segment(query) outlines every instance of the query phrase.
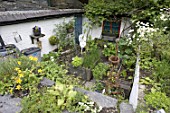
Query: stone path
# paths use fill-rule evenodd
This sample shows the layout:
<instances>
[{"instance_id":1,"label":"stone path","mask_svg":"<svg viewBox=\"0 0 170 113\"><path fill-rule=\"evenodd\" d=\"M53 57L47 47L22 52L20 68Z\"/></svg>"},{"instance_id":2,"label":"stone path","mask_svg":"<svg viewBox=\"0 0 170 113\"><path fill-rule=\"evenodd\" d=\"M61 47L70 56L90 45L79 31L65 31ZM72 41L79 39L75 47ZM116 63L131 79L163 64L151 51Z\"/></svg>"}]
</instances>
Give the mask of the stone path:
<instances>
[{"instance_id":1,"label":"stone path","mask_svg":"<svg viewBox=\"0 0 170 113\"><path fill-rule=\"evenodd\" d=\"M19 113L21 110L20 101L22 100L19 98L12 98L11 95L7 95L3 96L0 96L0 113L14 113L18 112Z\"/></svg>"}]
</instances>

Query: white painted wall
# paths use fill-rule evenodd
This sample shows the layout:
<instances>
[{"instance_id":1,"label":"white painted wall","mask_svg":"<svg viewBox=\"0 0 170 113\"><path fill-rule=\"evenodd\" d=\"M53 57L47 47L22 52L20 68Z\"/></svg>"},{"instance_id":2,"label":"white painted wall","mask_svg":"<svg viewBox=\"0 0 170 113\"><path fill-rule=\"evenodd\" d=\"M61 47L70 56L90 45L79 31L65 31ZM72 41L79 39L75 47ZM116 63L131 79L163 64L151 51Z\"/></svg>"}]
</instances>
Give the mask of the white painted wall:
<instances>
[{"instance_id":1,"label":"white painted wall","mask_svg":"<svg viewBox=\"0 0 170 113\"><path fill-rule=\"evenodd\" d=\"M122 17L121 22L120 33L121 37L126 36L129 32L130 28L131 29L130 25L131 27L131 23L130 18Z\"/></svg>"},{"instance_id":2,"label":"white painted wall","mask_svg":"<svg viewBox=\"0 0 170 113\"><path fill-rule=\"evenodd\" d=\"M88 19L84 17L83 20L83 29L82 27L83 33L87 35L87 32L89 36L92 36L92 39L98 38L99 40L101 38L102 30L102 26L93 26L91 25L89 20ZM92 26L92 28L89 27ZM85 26L85 24L86 24L86 25Z\"/></svg>"},{"instance_id":3,"label":"white painted wall","mask_svg":"<svg viewBox=\"0 0 170 113\"><path fill-rule=\"evenodd\" d=\"M18 24L8 25L4 26L0 26L0 35L1 35L3 39L6 44L11 44L11 43L16 45L20 50L25 49L31 47L37 47L37 44L32 44L31 39L29 35L33 34L32 33L32 29L34 26L38 26L41 27L41 30L44 35L45 33L45 36L39 40L42 41L42 45L41 56L48 53L56 48L56 46L51 46L49 43L48 38L55 33L53 33L53 29L56 27L53 25L61 23L65 20L65 22L68 22L74 18L75 17L64 17L66 18L61 18L51 19L37 21L31 22L22 23ZM18 43L16 43L14 39L14 32L17 32L20 36L21 34L22 39L23 40Z\"/></svg>"}]
</instances>

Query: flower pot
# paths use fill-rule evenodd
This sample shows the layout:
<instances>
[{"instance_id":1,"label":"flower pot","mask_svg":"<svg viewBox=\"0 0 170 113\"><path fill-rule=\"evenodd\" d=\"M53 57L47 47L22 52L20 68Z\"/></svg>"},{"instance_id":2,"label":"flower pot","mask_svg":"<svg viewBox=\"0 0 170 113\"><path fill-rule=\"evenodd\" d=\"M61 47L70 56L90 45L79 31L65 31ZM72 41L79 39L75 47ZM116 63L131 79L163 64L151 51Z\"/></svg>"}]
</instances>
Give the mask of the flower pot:
<instances>
[{"instance_id":1,"label":"flower pot","mask_svg":"<svg viewBox=\"0 0 170 113\"><path fill-rule=\"evenodd\" d=\"M120 58L116 56L111 56L110 55L109 60L113 65L118 65L120 62Z\"/></svg>"},{"instance_id":2,"label":"flower pot","mask_svg":"<svg viewBox=\"0 0 170 113\"><path fill-rule=\"evenodd\" d=\"M33 29L33 35L36 36L40 36L41 34L41 28L37 26L36 25Z\"/></svg>"},{"instance_id":3,"label":"flower pot","mask_svg":"<svg viewBox=\"0 0 170 113\"><path fill-rule=\"evenodd\" d=\"M92 73L91 69L85 68L85 80L90 81L92 78Z\"/></svg>"},{"instance_id":4,"label":"flower pot","mask_svg":"<svg viewBox=\"0 0 170 113\"><path fill-rule=\"evenodd\" d=\"M74 30L74 28L72 27L68 28L67 29L67 33L72 33Z\"/></svg>"}]
</instances>

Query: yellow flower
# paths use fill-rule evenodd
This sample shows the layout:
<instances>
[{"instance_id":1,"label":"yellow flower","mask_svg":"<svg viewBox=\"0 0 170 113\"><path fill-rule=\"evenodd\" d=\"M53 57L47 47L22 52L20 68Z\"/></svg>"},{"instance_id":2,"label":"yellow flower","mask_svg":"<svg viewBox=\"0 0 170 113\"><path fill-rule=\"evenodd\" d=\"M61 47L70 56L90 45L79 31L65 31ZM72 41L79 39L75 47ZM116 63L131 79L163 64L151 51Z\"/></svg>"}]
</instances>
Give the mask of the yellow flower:
<instances>
[{"instance_id":1,"label":"yellow flower","mask_svg":"<svg viewBox=\"0 0 170 113\"><path fill-rule=\"evenodd\" d=\"M20 61L16 62L19 64L17 65L21 65L21 62Z\"/></svg>"},{"instance_id":2,"label":"yellow flower","mask_svg":"<svg viewBox=\"0 0 170 113\"><path fill-rule=\"evenodd\" d=\"M16 67L15 70L16 71L20 70L20 68Z\"/></svg>"},{"instance_id":3,"label":"yellow flower","mask_svg":"<svg viewBox=\"0 0 170 113\"><path fill-rule=\"evenodd\" d=\"M18 69L18 73L21 73L23 71L19 70Z\"/></svg>"},{"instance_id":4,"label":"yellow flower","mask_svg":"<svg viewBox=\"0 0 170 113\"><path fill-rule=\"evenodd\" d=\"M14 93L13 92L13 88L10 89L10 94Z\"/></svg>"},{"instance_id":5,"label":"yellow flower","mask_svg":"<svg viewBox=\"0 0 170 113\"><path fill-rule=\"evenodd\" d=\"M24 76L21 72L19 75L18 73L19 77L23 77Z\"/></svg>"},{"instance_id":6,"label":"yellow flower","mask_svg":"<svg viewBox=\"0 0 170 113\"><path fill-rule=\"evenodd\" d=\"M39 59L37 57L29 56L30 61L31 60L36 61Z\"/></svg>"},{"instance_id":7,"label":"yellow flower","mask_svg":"<svg viewBox=\"0 0 170 113\"><path fill-rule=\"evenodd\" d=\"M39 58L35 57L34 56L33 61L37 61L38 59Z\"/></svg>"},{"instance_id":8,"label":"yellow flower","mask_svg":"<svg viewBox=\"0 0 170 113\"><path fill-rule=\"evenodd\" d=\"M38 73L41 73L43 71L40 69L38 69Z\"/></svg>"},{"instance_id":9,"label":"yellow flower","mask_svg":"<svg viewBox=\"0 0 170 113\"><path fill-rule=\"evenodd\" d=\"M16 78L15 81L16 83L21 84L22 80L20 78Z\"/></svg>"},{"instance_id":10,"label":"yellow flower","mask_svg":"<svg viewBox=\"0 0 170 113\"><path fill-rule=\"evenodd\" d=\"M15 89L20 90L21 89L21 85L17 85Z\"/></svg>"}]
</instances>

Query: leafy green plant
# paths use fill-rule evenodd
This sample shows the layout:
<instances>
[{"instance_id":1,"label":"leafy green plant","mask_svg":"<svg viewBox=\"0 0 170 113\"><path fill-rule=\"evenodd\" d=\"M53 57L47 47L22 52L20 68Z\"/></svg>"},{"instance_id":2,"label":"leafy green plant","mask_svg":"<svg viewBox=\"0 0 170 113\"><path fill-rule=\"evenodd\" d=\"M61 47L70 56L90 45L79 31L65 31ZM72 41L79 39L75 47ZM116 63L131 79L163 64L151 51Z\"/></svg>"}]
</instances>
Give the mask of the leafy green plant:
<instances>
[{"instance_id":1,"label":"leafy green plant","mask_svg":"<svg viewBox=\"0 0 170 113\"><path fill-rule=\"evenodd\" d=\"M54 45L58 44L59 40L56 36L51 36L49 39L49 43L52 45Z\"/></svg>"},{"instance_id":2,"label":"leafy green plant","mask_svg":"<svg viewBox=\"0 0 170 113\"><path fill-rule=\"evenodd\" d=\"M145 95L146 104L149 106L150 106L155 109L165 109L166 112L170 112L170 98L165 95L167 94L160 92L153 92L155 93L150 93Z\"/></svg>"},{"instance_id":3,"label":"leafy green plant","mask_svg":"<svg viewBox=\"0 0 170 113\"><path fill-rule=\"evenodd\" d=\"M152 79L148 77L144 77L146 78L141 78L140 81L141 84L144 84L149 86L150 87L152 88L150 89L146 89L149 91L153 92L153 93L157 91L160 91L161 87L161 84L156 82Z\"/></svg>"},{"instance_id":4,"label":"leafy green plant","mask_svg":"<svg viewBox=\"0 0 170 113\"><path fill-rule=\"evenodd\" d=\"M58 59L61 54L61 52L59 51L57 52L51 52L48 54L44 54L42 58L42 61L50 61L48 60L54 61L58 60Z\"/></svg>"},{"instance_id":5,"label":"leafy green plant","mask_svg":"<svg viewBox=\"0 0 170 113\"><path fill-rule=\"evenodd\" d=\"M104 78L102 77L105 76L107 73L107 69L108 71L109 67L107 64L102 63L98 63L92 71L93 73L94 78L97 80Z\"/></svg>"},{"instance_id":6,"label":"leafy green plant","mask_svg":"<svg viewBox=\"0 0 170 113\"><path fill-rule=\"evenodd\" d=\"M52 61L48 61L44 62L41 62L40 68L41 67L43 72L42 75L50 79L51 80L56 81L59 80L57 81L62 81L64 77L65 77L67 72L68 72L65 68L64 70L64 65L60 65L60 66L54 62Z\"/></svg>"},{"instance_id":7,"label":"leafy green plant","mask_svg":"<svg viewBox=\"0 0 170 113\"><path fill-rule=\"evenodd\" d=\"M104 45L104 48L103 53L105 57L110 57L108 56L115 55L116 54L115 47L116 46L112 43L108 43L107 45Z\"/></svg>"},{"instance_id":8,"label":"leafy green plant","mask_svg":"<svg viewBox=\"0 0 170 113\"><path fill-rule=\"evenodd\" d=\"M56 37L60 37L58 38L59 40L59 47L63 49L66 49L67 45L68 46L72 47L74 44L74 34L73 34L69 37L67 36L68 32L67 33L67 28L69 25L69 21L68 23L64 21L60 24L56 24L55 27L55 29L53 30L55 34Z\"/></svg>"},{"instance_id":9,"label":"leafy green plant","mask_svg":"<svg viewBox=\"0 0 170 113\"><path fill-rule=\"evenodd\" d=\"M156 82L161 84L161 91L164 92L169 96L170 96L170 89L169 91L170 83L170 65L168 61L164 60L159 62L158 62L154 64L154 68L153 71L152 76Z\"/></svg>"},{"instance_id":10,"label":"leafy green plant","mask_svg":"<svg viewBox=\"0 0 170 113\"><path fill-rule=\"evenodd\" d=\"M83 63L83 59L77 56L75 57L74 57L72 62L71 63L74 67L78 67L82 65Z\"/></svg>"},{"instance_id":11,"label":"leafy green plant","mask_svg":"<svg viewBox=\"0 0 170 113\"><path fill-rule=\"evenodd\" d=\"M78 103L87 103L89 102L87 97L80 93L75 91L73 91L73 86L71 85L62 84L58 82L56 82L56 85L52 87L47 89L47 92L45 89L43 92L35 93L27 97L24 97L22 101L22 105L23 109L22 109L21 113L36 113L40 112L57 113L62 113L62 111L67 110L70 112L75 112L84 113L86 107L84 107L80 104Z\"/></svg>"},{"instance_id":12,"label":"leafy green plant","mask_svg":"<svg viewBox=\"0 0 170 113\"><path fill-rule=\"evenodd\" d=\"M134 52L135 54L134 48L131 43L130 45L129 43L130 43L132 39L128 37L121 37L119 41L119 57L124 59L124 60L128 59L132 56L135 56Z\"/></svg>"},{"instance_id":13,"label":"leafy green plant","mask_svg":"<svg viewBox=\"0 0 170 113\"><path fill-rule=\"evenodd\" d=\"M68 75L67 72L68 74L68 70L66 70L64 65L59 65L52 61L44 61L46 62L41 62L41 65L40 66L42 70L41 76L47 77L49 79L54 81L58 81L64 84L75 85L79 85L80 87L79 82L79 78L76 77L72 75Z\"/></svg>"}]
</instances>

